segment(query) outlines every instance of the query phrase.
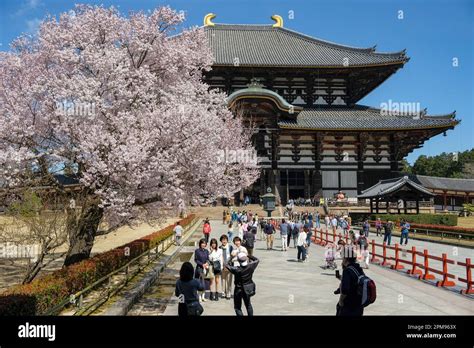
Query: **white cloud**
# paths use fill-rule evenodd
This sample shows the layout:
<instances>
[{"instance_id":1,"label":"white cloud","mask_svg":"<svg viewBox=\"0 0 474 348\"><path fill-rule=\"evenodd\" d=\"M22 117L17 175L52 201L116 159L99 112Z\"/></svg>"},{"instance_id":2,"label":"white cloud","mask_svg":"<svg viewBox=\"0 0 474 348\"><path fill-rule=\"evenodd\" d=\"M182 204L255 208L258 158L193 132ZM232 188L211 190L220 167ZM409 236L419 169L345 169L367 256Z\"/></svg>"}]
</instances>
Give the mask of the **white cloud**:
<instances>
[{"instance_id":1,"label":"white cloud","mask_svg":"<svg viewBox=\"0 0 474 348\"><path fill-rule=\"evenodd\" d=\"M40 6L41 4L40 0L26 0L21 4L19 9L14 13L14 16L21 16L25 14L27 12L31 10L33 10Z\"/></svg>"},{"instance_id":2,"label":"white cloud","mask_svg":"<svg viewBox=\"0 0 474 348\"><path fill-rule=\"evenodd\" d=\"M35 19L28 20L26 21L27 31L29 33L34 34L38 31L40 23L41 23L41 19L37 18L33 18Z\"/></svg>"}]
</instances>

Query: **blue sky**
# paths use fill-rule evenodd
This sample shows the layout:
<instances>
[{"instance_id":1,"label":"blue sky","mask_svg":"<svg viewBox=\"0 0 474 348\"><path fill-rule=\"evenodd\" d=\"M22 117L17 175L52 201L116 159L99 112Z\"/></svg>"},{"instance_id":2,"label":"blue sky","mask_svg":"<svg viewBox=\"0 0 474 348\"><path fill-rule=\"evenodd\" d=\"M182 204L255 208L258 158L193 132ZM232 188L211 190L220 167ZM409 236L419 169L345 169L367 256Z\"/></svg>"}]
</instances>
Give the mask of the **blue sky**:
<instances>
[{"instance_id":1,"label":"blue sky","mask_svg":"<svg viewBox=\"0 0 474 348\"><path fill-rule=\"evenodd\" d=\"M434 155L444 152L462 151L474 147L474 0L436 0L432 1L410 0L324 0L175 0L161 1L143 0L85 1L81 3L115 5L123 13L140 10L147 10L162 5L169 5L178 10L184 10L187 18L186 25L202 25L203 16L210 12L216 13L215 23L273 23L269 16L279 14L284 18L284 26L308 35L351 46L370 47L377 44L377 51L397 51L406 48L410 61L399 71L359 103L379 107L384 101L421 103L421 108L428 108L428 114L442 114L456 110L457 117L463 121L453 130L447 132L447 138L440 135L426 142L424 146L407 157L411 163L421 154ZM8 50L10 42L23 32L34 32L40 20L48 14L56 15L74 7L81 0L1 0L0 5L0 50ZM458 67L453 66L453 59L457 59ZM295 17L289 20L290 12Z\"/></svg>"}]
</instances>

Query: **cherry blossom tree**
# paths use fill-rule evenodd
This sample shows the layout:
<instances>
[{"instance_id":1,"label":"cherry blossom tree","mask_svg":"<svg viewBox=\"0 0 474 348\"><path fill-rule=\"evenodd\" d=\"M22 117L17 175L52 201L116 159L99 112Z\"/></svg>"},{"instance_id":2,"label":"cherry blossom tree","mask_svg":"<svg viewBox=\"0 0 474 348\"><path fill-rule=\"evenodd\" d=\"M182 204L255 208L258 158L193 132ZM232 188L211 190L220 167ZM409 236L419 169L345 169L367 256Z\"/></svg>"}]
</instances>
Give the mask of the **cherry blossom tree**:
<instances>
[{"instance_id":1,"label":"cherry blossom tree","mask_svg":"<svg viewBox=\"0 0 474 348\"><path fill-rule=\"evenodd\" d=\"M157 217L165 208L180 207L196 202L202 197L229 196L255 181L258 174L256 163L237 160L222 160L223 149L253 154L248 132L244 132L241 121L228 110L223 93L210 89L202 80L203 73L211 68L212 56L202 28L183 29L184 15L164 6L148 13L140 12L122 16L117 9L77 4L75 9L56 18L50 17L42 22L35 37L22 36L12 43L10 51L0 55L0 185L7 190L30 186L35 187L47 185L77 201L68 211L69 250L65 261L66 265L88 258L96 236L100 233L99 226L104 220L110 228L148 217ZM81 189L73 193L54 180L54 173L66 169L79 179Z\"/></svg>"}]
</instances>

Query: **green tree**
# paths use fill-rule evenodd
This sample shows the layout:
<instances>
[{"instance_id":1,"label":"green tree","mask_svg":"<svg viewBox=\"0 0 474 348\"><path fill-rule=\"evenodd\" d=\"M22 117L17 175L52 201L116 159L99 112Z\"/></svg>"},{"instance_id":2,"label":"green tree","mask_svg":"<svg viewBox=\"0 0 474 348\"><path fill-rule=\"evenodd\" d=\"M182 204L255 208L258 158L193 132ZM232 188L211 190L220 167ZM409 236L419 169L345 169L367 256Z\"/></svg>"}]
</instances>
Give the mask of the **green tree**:
<instances>
[{"instance_id":1,"label":"green tree","mask_svg":"<svg viewBox=\"0 0 474 348\"><path fill-rule=\"evenodd\" d=\"M474 178L474 149L459 152L455 155L451 153L446 153L444 152L435 156L420 155L412 167L412 173L420 175L454 178Z\"/></svg>"}]
</instances>

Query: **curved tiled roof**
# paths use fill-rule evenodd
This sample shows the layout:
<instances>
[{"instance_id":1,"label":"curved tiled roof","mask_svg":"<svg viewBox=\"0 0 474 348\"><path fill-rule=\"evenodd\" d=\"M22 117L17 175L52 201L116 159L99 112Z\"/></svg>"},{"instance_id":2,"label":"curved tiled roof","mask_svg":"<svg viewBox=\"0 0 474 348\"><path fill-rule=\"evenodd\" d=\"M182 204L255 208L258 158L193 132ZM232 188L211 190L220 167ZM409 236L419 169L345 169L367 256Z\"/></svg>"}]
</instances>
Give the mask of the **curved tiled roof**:
<instances>
[{"instance_id":1,"label":"curved tiled roof","mask_svg":"<svg viewBox=\"0 0 474 348\"><path fill-rule=\"evenodd\" d=\"M411 186L414 190L419 192L428 196L434 196L434 194L423 186L416 183L410 180L408 176L403 176L405 177L382 180L373 186L363 191L357 198L366 198L381 197L395 192L401 188L406 185Z\"/></svg>"},{"instance_id":2,"label":"curved tiled roof","mask_svg":"<svg viewBox=\"0 0 474 348\"><path fill-rule=\"evenodd\" d=\"M231 94L226 98L226 102L231 105L236 101L242 98L267 98L273 100L277 105L281 109L288 112L289 110L291 113L300 111L304 109L299 106L295 106L289 103L281 96L277 93L271 90L263 88L259 85L254 85L250 84L247 88L237 90Z\"/></svg>"},{"instance_id":3,"label":"curved tiled roof","mask_svg":"<svg viewBox=\"0 0 474 348\"><path fill-rule=\"evenodd\" d=\"M292 120L285 120L278 123L281 128L300 129L341 130L374 130L397 129L411 129L434 128L452 127L460 122L454 118L455 113L437 116L431 116L427 115L423 112L419 114L384 112L384 110L361 105L357 105L353 107L325 107L305 109L298 114L296 121Z\"/></svg>"},{"instance_id":4,"label":"curved tiled roof","mask_svg":"<svg viewBox=\"0 0 474 348\"><path fill-rule=\"evenodd\" d=\"M412 175L411 179L430 189L435 189L451 191L467 191L474 192L474 179L449 178L428 176L420 175Z\"/></svg>"},{"instance_id":5,"label":"curved tiled roof","mask_svg":"<svg viewBox=\"0 0 474 348\"><path fill-rule=\"evenodd\" d=\"M404 51L392 53L375 53L375 47L369 48L358 48L341 45L315 38L281 27L274 27L270 25L238 25L216 24L212 26L205 26L204 28L214 56L214 65L234 65L237 57L239 66L264 66L287 67L346 67L345 60L349 66L360 66L402 64L408 61Z\"/></svg>"}]
</instances>

